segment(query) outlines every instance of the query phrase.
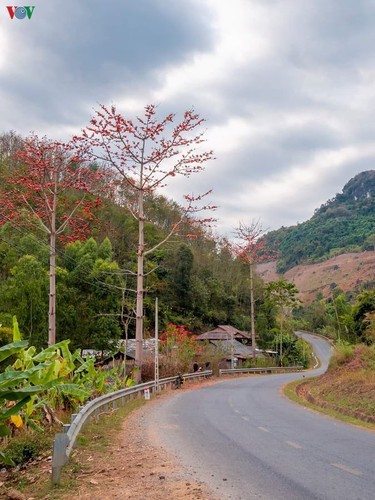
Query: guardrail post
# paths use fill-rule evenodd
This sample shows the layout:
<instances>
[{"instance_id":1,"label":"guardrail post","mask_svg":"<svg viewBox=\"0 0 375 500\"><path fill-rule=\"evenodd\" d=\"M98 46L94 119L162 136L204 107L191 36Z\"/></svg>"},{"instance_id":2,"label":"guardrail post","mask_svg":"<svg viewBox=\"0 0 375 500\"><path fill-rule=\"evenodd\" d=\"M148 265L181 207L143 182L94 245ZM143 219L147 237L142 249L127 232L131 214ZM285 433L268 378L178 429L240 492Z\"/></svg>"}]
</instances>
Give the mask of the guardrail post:
<instances>
[{"instance_id":1,"label":"guardrail post","mask_svg":"<svg viewBox=\"0 0 375 500\"><path fill-rule=\"evenodd\" d=\"M67 433L69 431L70 425L71 424L63 424L63 433Z\"/></svg>"},{"instance_id":2,"label":"guardrail post","mask_svg":"<svg viewBox=\"0 0 375 500\"><path fill-rule=\"evenodd\" d=\"M71 424L72 424L77 416L77 414L71 414Z\"/></svg>"},{"instance_id":3,"label":"guardrail post","mask_svg":"<svg viewBox=\"0 0 375 500\"><path fill-rule=\"evenodd\" d=\"M62 466L66 464L68 460L66 453L66 449L68 444L68 437L66 433L60 433L55 435L53 450L52 467L52 481L54 485L60 484L61 474L61 470Z\"/></svg>"}]
</instances>

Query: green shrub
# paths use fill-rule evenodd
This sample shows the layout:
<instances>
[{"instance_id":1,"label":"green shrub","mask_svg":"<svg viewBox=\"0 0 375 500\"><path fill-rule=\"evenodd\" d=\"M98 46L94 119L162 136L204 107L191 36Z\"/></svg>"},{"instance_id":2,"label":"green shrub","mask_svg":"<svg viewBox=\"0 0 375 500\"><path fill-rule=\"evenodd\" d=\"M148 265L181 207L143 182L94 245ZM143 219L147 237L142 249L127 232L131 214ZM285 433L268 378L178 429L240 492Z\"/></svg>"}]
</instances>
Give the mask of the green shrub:
<instances>
[{"instance_id":1,"label":"green shrub","mask_svg":"<svg viewBox=\"0 0 375 500\"><path fill-rule=\"evenodd\" d=\"M42 434L30 431L20 433L19 435L12 438L7 446L2 451L7 459L13 461L15 465L20 465L37 458L51 446L51 436L47 433Z\"/></svg>"},{"instance_id":2,"label":"green shrub","mask_svg":"<svg viewBox=\"0 0 375 500\"><path fill-rule=\"evenodd\" d=\"M246 361L244 365L245 368L254 368L261 367L259 368L268 367L274 367L278 366L278 363L276 358L268 355L264 357L256 357L254 361L252 358L247 360Z\"/></svg>"},{"instance_id":3,"label":"green shrub","mask_svg":"<svg viewBox=\"0 0 375 500\"><path fill-rule=\"evenodd\" d=\"M342 365L347 363L354 358L354 346L344 341L338 342L335 346L335 350L333 355L330 361L330 368L334 368Z\"/></svg>"}]
</instances>

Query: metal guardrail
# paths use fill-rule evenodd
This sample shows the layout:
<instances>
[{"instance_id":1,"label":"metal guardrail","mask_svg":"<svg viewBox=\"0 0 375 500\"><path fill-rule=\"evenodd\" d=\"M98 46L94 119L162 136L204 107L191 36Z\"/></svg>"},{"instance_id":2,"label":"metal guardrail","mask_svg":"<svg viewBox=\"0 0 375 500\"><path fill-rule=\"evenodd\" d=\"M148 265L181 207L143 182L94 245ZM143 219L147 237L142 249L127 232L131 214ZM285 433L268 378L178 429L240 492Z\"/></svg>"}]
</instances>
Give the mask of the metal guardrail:
<instances>
[{"instance_id":1,"label":"metal guardrail","mask_svg":"<svg viewBox=\"0 0 375 500\"><path fill-rule=\"evenodd\" d=\"M116 409L118 400L120 400L121 406L125 405L126 399L134 399L135 396L141 397L145 389L149 389L151 393L156 392L156 380L148 382L123 389L101 396L90 401L84 406L80 408L79 414L71 414L71 424L64 424L63 433L59 433L55 435L52 459L52 481L54 485L60 484L61 471L62 467L68 462L70 454L75 444L77 438L84 425L91 420L92 415L95 419L99 419L99 411L104 407L107 411L110 405ZM206 371L184 374L182 376L184 380L206 378L212 375L212 370L206 370ZM171 387L176 381L176 376L160 379L158 384L159 390L167 387Z\"/></svg>"},{"instance_id":2,"label":"metal guardrail","mask_svg":"<svg viewBox=\"0 0 375 500\"><path fill-rule=\"evenodd\" d=\"M302 366L291 366L287 367L266 367L248 368L226 369L219 369L219 375L229 374L254 373L252 374L259 373L273 373L295 371L300 371L305 368Z\"/></svg>"}]
</instances>

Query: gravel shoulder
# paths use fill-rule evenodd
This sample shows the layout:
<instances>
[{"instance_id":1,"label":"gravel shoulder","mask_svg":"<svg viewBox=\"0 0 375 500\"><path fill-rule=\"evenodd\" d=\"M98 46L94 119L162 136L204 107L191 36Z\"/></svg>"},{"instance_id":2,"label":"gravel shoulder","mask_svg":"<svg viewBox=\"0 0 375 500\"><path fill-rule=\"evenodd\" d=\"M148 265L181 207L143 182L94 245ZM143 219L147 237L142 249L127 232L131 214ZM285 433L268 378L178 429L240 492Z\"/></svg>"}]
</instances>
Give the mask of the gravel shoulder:
<instances>
[{"instance_id":1,"label":"gravel shoulder","mask_svg":"<svg viewBox=\"0 0 375 500\"><path fill-rule=\"evenodd\" d=\"M69 499L73 498L96 499L128 499L137 500L150 499L154 500L177 499L194 499L215 500L215 498L204 484L196 481L189 472L184 469L171 454L160 445L156 426L150 425L149 415L155 405L162 404L165 399L175 396L173 391L158 396L146 404L132 412L123 422L115 443L102 453L92 454L83 447L78 449L75 453L74 460L80 464L83 472L77 474L76 479L77 487L65 493L47 495L45 498L54 498ZM183 388L184 391L195 390L201 387L201 383L195 383Z\"/></svg>"}]
</instances>

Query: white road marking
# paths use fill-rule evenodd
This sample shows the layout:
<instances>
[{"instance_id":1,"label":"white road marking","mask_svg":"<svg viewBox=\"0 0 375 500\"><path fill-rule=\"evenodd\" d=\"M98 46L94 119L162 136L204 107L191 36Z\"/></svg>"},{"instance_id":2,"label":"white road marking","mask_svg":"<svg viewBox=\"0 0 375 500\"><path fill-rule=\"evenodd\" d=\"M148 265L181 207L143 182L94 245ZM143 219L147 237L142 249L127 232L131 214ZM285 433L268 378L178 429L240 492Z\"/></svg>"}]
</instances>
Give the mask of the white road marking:
<instances>
[{"instance_id":1,"label":"white road marking","mask_svg":"<svg viewBox=\"0 0 375 500\"><path fill-rule=\"evenodd\" d=\"M296 449L300 449L303 447L299 445L299 444L292 441L286 441L287 444L292 447Z\"/></svg>"},{"instance_id":2,"label":"white road marking","mask_svg":"<svg viewBox=\"0 0 375 500\"><path fill-rule=\"evenodd\" d=\"M358 470L350 468L342 464L340 464L332 463L331 465L344 471L354 475L357 476L361 476L362 474L362 472Z\"/></svg>"},{"instance_id":3,"label":"white road marking","mask_svg":"<svg viewBox=\"0 0 375 500\"><path fill-rule=\"evenodd\" d=\"M259 426L258 429L264 432L269 432L269 430L267 428Z\"/></svg>"},{"instance_id":4,"label":"white road marking","mask_svg":"<svg viewBox=\"0 0 375 500\"><path fill-rule=\"evenodd\" d=\"M318 367L319 363L317 356L316 356L314 352L313 355L314 359L315 357L316 363L314 366L314 369Z\"/></svg>"},{"instance_id":5,"label":"white road marking","mask_svg":"<svg viewBox=\"0 0 375 500\"><path fill-rule=\"evenodd\" d=\"M249 418L245 416L241 416L242 419L248 422L249 421L251 420Z\"/></svg>"}]
</instances>

